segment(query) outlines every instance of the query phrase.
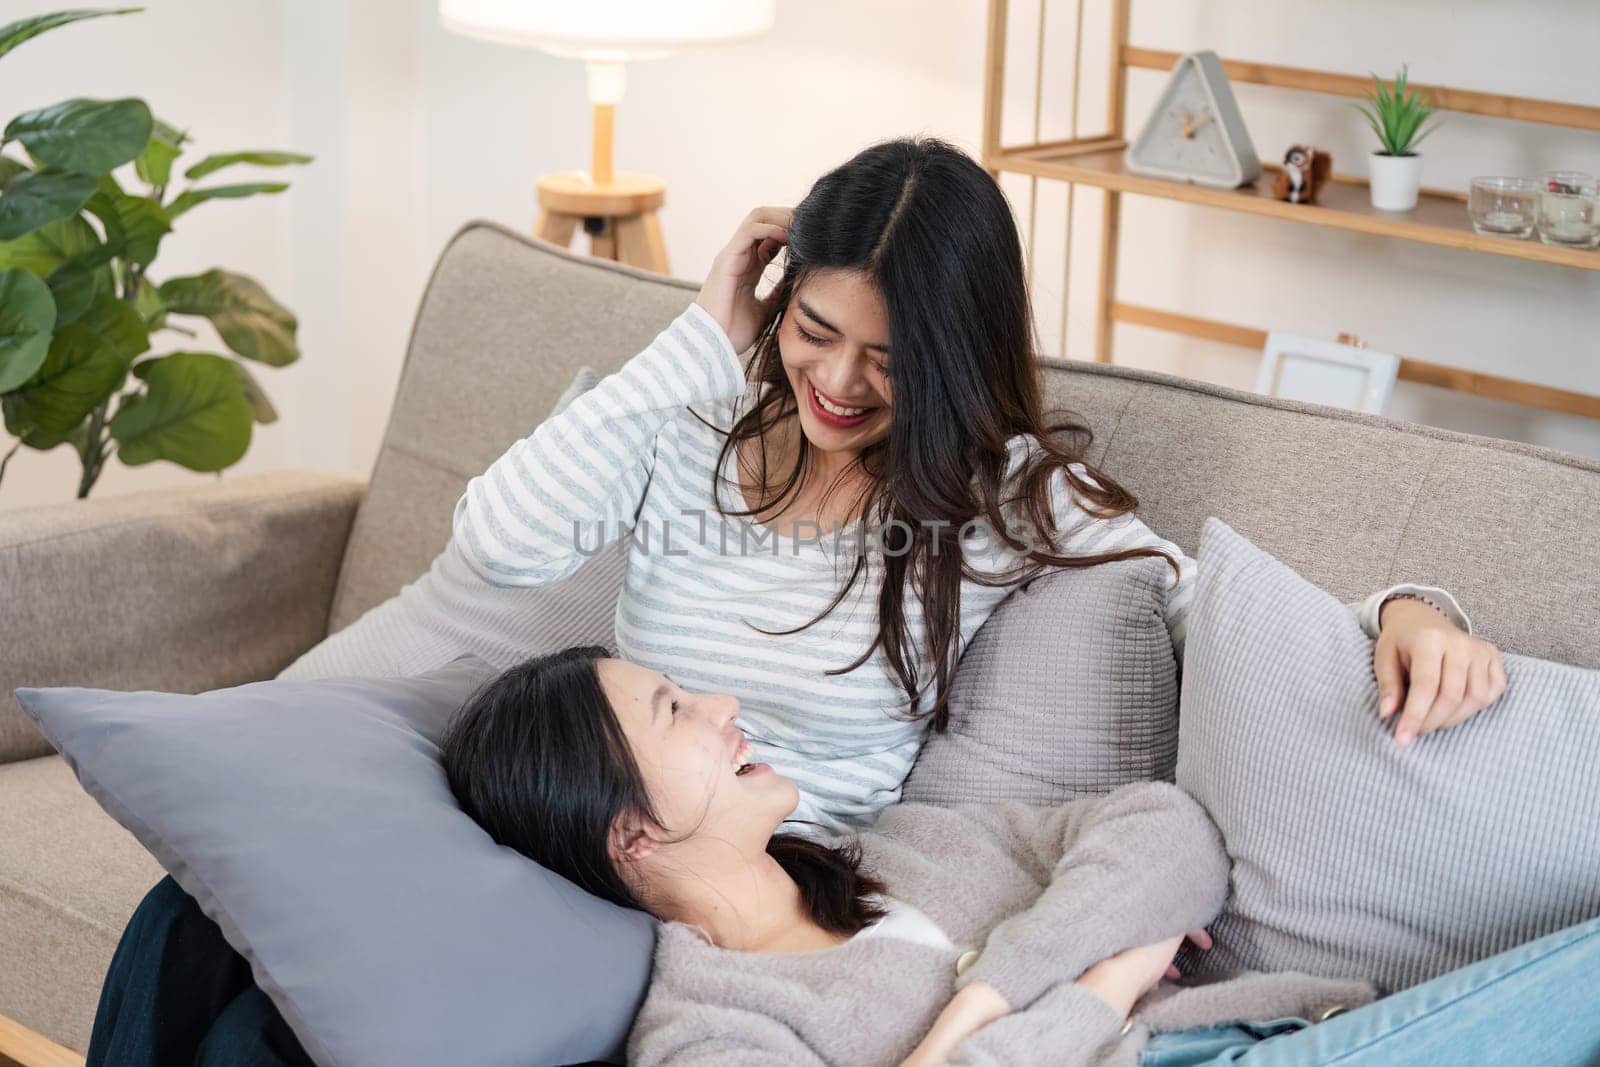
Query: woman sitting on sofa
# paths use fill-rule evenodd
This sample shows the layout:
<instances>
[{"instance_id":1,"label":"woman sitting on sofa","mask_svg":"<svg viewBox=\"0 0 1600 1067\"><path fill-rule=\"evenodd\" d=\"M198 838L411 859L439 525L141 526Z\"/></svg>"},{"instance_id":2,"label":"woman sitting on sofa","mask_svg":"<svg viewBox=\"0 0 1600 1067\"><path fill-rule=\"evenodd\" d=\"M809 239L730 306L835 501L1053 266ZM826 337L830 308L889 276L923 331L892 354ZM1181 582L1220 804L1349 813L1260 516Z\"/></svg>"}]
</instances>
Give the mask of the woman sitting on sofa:
<instances>
[{"instance_id":1,"label":"woman sitting on sofa","mask_svg":"<svg viewBox=\"0 0 1600 1067\"><path fill-rule=\"evenodd\" d=\"M741 708L734 697L689 692L664 675L587 646L525 661L491 680L468 701L446 732L442 759L457 800L494 838L602 898L661 918L651 988L628 1041L632 1064L1013 1063L1184 1065L1254 1061L1256 1048L1273 1062L1404 1063L1425 1047L1432 1063L1473 1063L1484 1036L1524 1031L1542 1067L1593 1063L1600 1046L1595 1028L1542 1028L1539 1020L1592 1009L1592 972L1600 963L1600 918L1375 1002L1370 983L1293 974L1244 974L1210 986L1182 987L1172 959L1186 934L1200 949L1228 891L1229 864L1220 835L1202 808L1175 786L1152 781L1050 809L1013 803L945 808L909 803L887 809L871 830L812 839L777 832L800 798L794 782L759 762L734 722ZM1524 973L1520 983L1497 982L1512 967Z\"/></svg>"},{"instance_id":2,"label":"woman sitting on sofa","mask_svg":"<svg viewBox=\"0 0 1600 1067\"><path fill-rule=\"evenodd\" d=\"M992 177L963 152L933 137L875 144L820 179L796 209L755 208L716 259L696 299L646 348L471 479L454 510L455 545L484 580L504 586L537 586L562 581L605 543L630 539L615 634L622 655L698 689L736 693L743 705L741 726L757 754L796 783L795 832L861 828L896 800L929 728L943 731L959 653L1011 589L1044 571L1140 556L1164 556L1173 568L1163 612L1181 663L1194 562L1135 516L1136 497L1087 460L1088 428L1047 414L1019 235L1007 201ZM1459 723L1496 700L1505 686L1496 648L1471 636L1465 617L1446 591L1404 584L1372 594L1357 611L1370 637L1386 715L1396 713L1396 742ZM781 249L787 258L769 296L757 299L758 283Z\"/></svg>"}]
</instances>

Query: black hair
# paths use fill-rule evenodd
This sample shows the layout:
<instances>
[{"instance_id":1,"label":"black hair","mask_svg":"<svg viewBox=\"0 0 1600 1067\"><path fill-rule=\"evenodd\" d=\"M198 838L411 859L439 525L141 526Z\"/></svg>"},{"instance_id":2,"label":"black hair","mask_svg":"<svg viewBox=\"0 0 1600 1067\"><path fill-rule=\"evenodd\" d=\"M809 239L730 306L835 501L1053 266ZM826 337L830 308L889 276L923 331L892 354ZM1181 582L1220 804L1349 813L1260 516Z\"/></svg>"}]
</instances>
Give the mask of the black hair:
<instances>
[{"instance_id":1,"label":"black hair","mask_svg":"<svg viewBox=\"0 0 1600 1067\"><path fill-rule=\"evenodd\" d=\"M497 841L601 898L626 907L649 912L612 861L609 844L613 828L621 818L642 818L670 833L656 815L645 782L598 675L597 661L611 655L607 648L578 645L514 665L478 688L452 719L441 742L443 766L459 805ZM861 851L854 841L833 846L787 833L772 836L766 850L795 881L812 920L831 933L853 934L885 914L871 897L884 891L882 884L861 870Z\"/></svg>"},{"instance_id":2,"label":"black hair","mask_svg":"<svg viewBox=\"0 0 1600 1067\"><path fill-rule=\"evenodd\" d=\"M931 717L934 731L946 730L951 683L960 653L960 583L1020 584L1050 567L1082 567L1139 556L1164 556L1177 579L1177 561L1159 548L1135 548L1070 557L1054 552L1053 485L1059 475L1089 513L1108 520L1137 509L1137 498L1086 459L1093 435L1083 419L1064 411L1047 417L1022 246L1011 208L994 178L960 148L936 137L914 136L876 142L818 179L792 213L781 276L773 285L748 372L768 388L728 432L716 471L743 440L754 444L748 479L757 486L753 505L718 509L731 516L777 513L803 489L813 457L803 433L792 464L774 471L766 454L769 431L797 412L797 401L782 362L779 337L791 300L807 277L826 268L861 272L882 295L889 323L887 372L893 394L889 433L842 469L823 496L857 480L863 487L851 507L868 524L906 523L912 541L886 554L877 595L878 633L867 649L829 674L852 672L881 648L912 709L931 688L935 701L909 717ZM978 518L1022 555L1018 566L1002 574L983 574L966 564L958 532ZM826 608L791 634L825 618L866 574L867 556L861 555ZM1026 521L1047 543L1031 546L1009 528L1001 505L1019 504ZM1039 444L1008 477L1009 440L1026 434ZM913 589L921 601L924 633L914 634L905 601ZM931 658L931 678L919 672L918 647Z\"/></svg>"}]
</instances>

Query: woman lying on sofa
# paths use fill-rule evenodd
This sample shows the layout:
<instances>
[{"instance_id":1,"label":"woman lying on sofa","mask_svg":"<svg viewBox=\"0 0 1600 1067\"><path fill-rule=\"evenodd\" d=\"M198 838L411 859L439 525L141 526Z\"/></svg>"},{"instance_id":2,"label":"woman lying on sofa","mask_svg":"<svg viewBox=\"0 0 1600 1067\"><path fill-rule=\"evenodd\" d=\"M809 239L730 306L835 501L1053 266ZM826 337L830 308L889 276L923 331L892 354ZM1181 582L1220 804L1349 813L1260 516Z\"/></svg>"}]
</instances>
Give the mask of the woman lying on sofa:
<instances>
[{"instance_id":1,"label":"woman lying on sofa","mask_svg":"<svg viewBox=\"0 0 1600 1067\"><path fill-rule=\"evenodd\" d=\"M1202 808L1174 785L1150 782L1052 808L1014 803L943 808L907 802L887 810L870 830L812 839L777 832L800 798L794 782L753 759L733 697L689 692L661 673L581 646L515 665L476 692L445 733L442 761L459 803L497 840L602 898L661 918L651 988L628 1041L629 1064L1119 1064L1170 1067L1208 1063L1415 1062L1470 1063L1482 1034L1522 1027L1542 1067L1589 1063L1600 1051L1593 1031L1544 1027L1541 1020L1583 1010L1600 956L1600 918L1377 1001L1370 983L1294 974L1245 974L1211 985L1183 987L1172 960L1186 934L1202 950L1228 891L1229 864L1220 835ZM1509 969L1525 980L1499 983Z\"/></svg>"}]
</instances>

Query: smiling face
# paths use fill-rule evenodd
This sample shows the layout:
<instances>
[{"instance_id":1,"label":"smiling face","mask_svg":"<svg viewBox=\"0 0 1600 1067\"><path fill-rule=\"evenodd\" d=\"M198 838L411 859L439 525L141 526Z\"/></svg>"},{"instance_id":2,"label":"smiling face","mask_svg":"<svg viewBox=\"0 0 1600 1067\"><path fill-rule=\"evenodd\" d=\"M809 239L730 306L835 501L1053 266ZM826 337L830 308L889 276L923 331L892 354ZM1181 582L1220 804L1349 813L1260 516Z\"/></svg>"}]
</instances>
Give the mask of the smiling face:
<instances>
[{"instance_id":1,"label":"smiling face","mask_svg":"<svg viewBox=\"0 0 1600 1067\"><path fill-rule=\"evenodd\" d=\"M740 706L733 696L688 692L660 673L623 660L603 659L596 663L602 688L617 717L662 825L659 836L670 843L686 837L726 839L760 853L775 830L799 803L795 784L765 764L750 765L751 751L735 721Z\"/></svg>"},{"instance_id":2,"label":"smiling face","mask_svg":"<svg viewBox=\"0 0 1600 1067\"><path fill-rule=\"evenodd\" d=\"M790 300L779 331L779 346L784 370L797 400L800 424L809 443L821 451L849 458L887 436L891 417L891 393L888 375L889 319L881 294L867 276L857 271L831 268L815 271L799 285Z\"/></svg>"}]
</instances>

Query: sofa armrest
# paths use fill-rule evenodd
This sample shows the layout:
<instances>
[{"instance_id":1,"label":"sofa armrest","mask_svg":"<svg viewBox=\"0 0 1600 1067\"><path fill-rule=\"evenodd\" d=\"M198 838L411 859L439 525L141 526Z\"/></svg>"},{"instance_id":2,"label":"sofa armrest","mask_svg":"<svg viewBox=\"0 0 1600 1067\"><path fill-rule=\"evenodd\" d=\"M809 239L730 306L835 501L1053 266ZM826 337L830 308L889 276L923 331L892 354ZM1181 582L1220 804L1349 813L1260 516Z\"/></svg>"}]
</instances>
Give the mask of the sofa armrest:
<instances>
[{"instance_id":1,"label":"sofa armrest","mask_svg":"<svg viewBox=\"0 0 1600 1067\"><path fill-rule=\"evenodd\" d=\"M364 481L347 473L299 470L207 482L196 486L0 512L0 739L0 764L51 751L17 704L12 689L18 686L84 686L110 689L197 692L269 678L325 636L336 580Z\"/></svg>"}]
</instances>

